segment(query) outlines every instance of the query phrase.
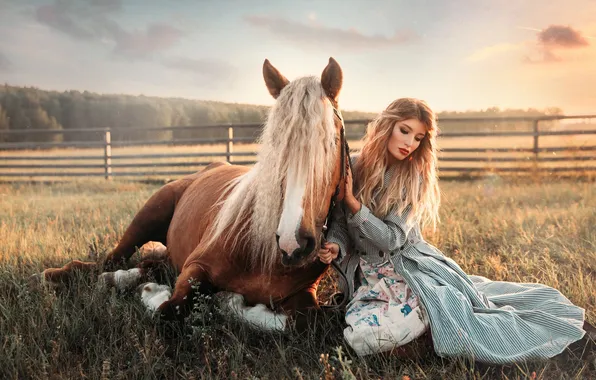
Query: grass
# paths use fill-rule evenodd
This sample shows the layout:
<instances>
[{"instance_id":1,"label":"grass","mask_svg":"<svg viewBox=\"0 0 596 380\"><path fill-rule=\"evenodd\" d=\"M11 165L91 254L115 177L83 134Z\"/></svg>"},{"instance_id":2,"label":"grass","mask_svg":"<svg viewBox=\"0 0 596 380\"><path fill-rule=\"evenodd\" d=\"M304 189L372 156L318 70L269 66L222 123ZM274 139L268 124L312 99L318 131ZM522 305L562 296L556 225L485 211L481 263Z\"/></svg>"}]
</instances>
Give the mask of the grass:
<instances>
[{"instance_id":1,"label":"grass","mask_svg":"<svg viewBox=\"0 0 596 380\"><path fill-rule=\"evenodd\" d=\"M96 288L94 279L81 276L67 291L59 292L31 286L27 277L48 267L60 266L74 258L86 260L102 257L117 241L138 209L159 185L138 182L90 180L48 184L0 184L0 374L7 379L86 378L90 379L235 378L271 379L396 378L497 378L520 379L530 378L559 379L596 377L595 359L554 360L498 366L487 366L465 360L431 357L409 360L380 356L357 358L342 340L342 326L332 320L323 322L306 337L259 333L238 324L219 312L208 299L201 299L184 328L154 320L146 313L136 294L121 294ZM539 282L555 287L586 311L587 319L596 324L596 184L588 182L515 180L492 176L482 180L465 182L443 181L442 223L436 233L426 232L427 239L460 264L467 273L483 275L495 280ZM320 287L323 302L334 280L331 274Z\"/></svg>"}]
</instances>

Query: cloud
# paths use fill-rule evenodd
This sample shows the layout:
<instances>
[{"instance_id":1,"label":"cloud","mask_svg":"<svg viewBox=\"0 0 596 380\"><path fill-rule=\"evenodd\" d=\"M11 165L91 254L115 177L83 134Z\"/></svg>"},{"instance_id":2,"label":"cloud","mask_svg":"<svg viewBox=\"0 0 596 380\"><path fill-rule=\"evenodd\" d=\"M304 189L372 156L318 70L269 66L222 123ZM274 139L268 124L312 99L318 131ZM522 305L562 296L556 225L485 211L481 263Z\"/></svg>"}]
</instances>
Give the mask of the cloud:
<instances>
[{"instance_id":1,"label":"cloud","mask_svg":"<svg viewBox=\"0 0 596 380\"><path fill-rule=\"evenodd\" d=\"M0 71L7 71L11 69L12 68L12 64L11 62L6 55L1 52L0 53Z\"/></svg>"},{"instance_id":2,"label":"cloud","mask_svg":"<svg viewBox=\"0 0 596 380\"><path fill-rule=\"evenodd\" d=\"M168 59L161 61L164 66L174 70L185 71L193 74L194 83L201 86L224 84L233 82L237 74L237 68L224 61L213 59L174 58L176 59Z\"/></svg>"},{"instance_id":3,"label":"cloud","mask_svg":"<svg viewBox=\"0 0 596 380\"><path fill-rule=\"evenodd\" d=\"M415 37L412 33L406 32L396 32L394 36L390 37L379 35L366 35L354 29L348 29L348 30L324 26L316 22L316 17L310 17L311 21L309 24L305 24L289 20L283 18L259 15L248 15L243 18L248 24L254 27L266 30L275 36L292 42L300 45L305 48L317 48L326 49L339 48L348 51L355 51L370 50L389 47L403 44L412 41Z\"/></svg>"},{"instance_id":4,"label":"cloud","mask_svg":"<svg viewBox=\"0 0 596 380\"><path fill-rule=\"evenodd\" d=\"M537 32L536 39L523 41L516 43L501 43L481 48L473 52L463 60L469 63L485 62L490 59L495 60L501 56L507 56L508 58L501 57L501 63L509 58L514 59L526 64L551 64L563 62L568 62L573 60L578 61L589 59L590 55L588 51L585 52L581 51L590 46L588 41L591 37L582 35L582 33L568 26L551 25L544 29L539 29L527 27L517 27L520 29L528 30Z\"/></svg>"},{"instance_id":5,"label":"cloud","mask_svg":"<svg viewBox=\"0 0 596 380\"><path fill-rule=\"evenodd\" d=\"M130 58L148 58L157 52L169 49L179 41L184 34L179 28L163 23L151 23L145 29L128 31L110 17L113 14L119 12L122 8L122 0L72 0L68 1L62 0L56 0L51 4L42 5L36 8L35 14L37 21L76 39L90 40L112 45L114 54Z\"/></svg>"},{"instance_id":6,"label":"cloud","mask_svg":"<svg viewBox=\"0 0 596 380\"><path fill-rule=\"evenodd\" d=\"M519 44L504 43L500 43L495 45L485 47L477 50L464 59L469 62L476 62L483 61L496 56L515 51L522 50L523 46Z\"/></svg>"},{"instance_id":7,"label":"cloud","mask_svg":"<svg viewBox=\"0 0 596 380\"><path fill-rule=\"evenodd\" d=\"M587 39L581 35L581 33L568 26L552 25L538 33L538 41L545 46L553 48L578 48L586 46L589 46Z\"/></svg>"},{"instance_id":8,"label":"cloud","mask_svg":"<svg viewBox=\"0 0 596 380\"><path fill-rule=\"evenodd\" d=\"M591 46L586 37L580 32L569 26L551 25L546 28L538 31L536 40L531 52L523 57L523 62L532 64L564 62L570 59L569 53L564 53L563 51L569 52L571 50L577 50Z\"/></svg>"},{"instance_id":9,"label":"cloud","mask_svg":"<svg viewBox=\"0 0 596 380\"><path fill-rule=\"evenodd\" d=\"M175 45L184 34L181 30L166 24L157 23L151 24L144 30L129 32L122 30L115 36L115 40L116 44L114 48L114 52L132 58L141 58L149 56L156 52L166 50Z\"/></svg>"},{"instance_id":10,"label":"cloud","mask_svg":"<svg viewBox=\"0 0 596 380\"><path fill-rule=\"evenodd\" d=\"M96 33L92 28L86 28L74 20L67 7L58 2L55 4L48 4L40 6L36 10L36 20L51 27L73 37L85 39L92 39Z\"/></svg>"},{"instance_id":11,"label":"cloud","mask_svg":"<svg viewBox=\"0 0 596 380\"><path fill-rule=\"evenodd\" d=\"M89 2L92 7L96 10L100 11L109 12L118 11L122 9L122 0L90 0Z\"/></svg>"}]
</instances>

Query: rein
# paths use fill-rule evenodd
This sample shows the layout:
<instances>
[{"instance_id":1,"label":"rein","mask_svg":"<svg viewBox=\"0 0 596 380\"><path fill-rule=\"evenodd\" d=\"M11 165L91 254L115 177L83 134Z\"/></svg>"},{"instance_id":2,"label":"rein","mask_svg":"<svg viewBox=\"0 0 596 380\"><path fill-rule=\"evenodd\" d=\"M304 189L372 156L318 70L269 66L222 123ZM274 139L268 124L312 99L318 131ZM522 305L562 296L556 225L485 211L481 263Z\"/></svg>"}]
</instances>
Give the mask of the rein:
<instances>
[{"instance_id":1,"label":"rein","mask_svg":"<svg viewBox=\"0 0 596 380\"><path fill-rule=\"evenodd\" d=\"M340 133L340 144L342 144L341 157L341 162L345 163L341 167L340 176L340 180L336 188L334 195L332 196L330 206L323 228L325 235L328 229L328 225L330 220L338 198L340 193L340 188L342 181L344 181L347 176L347 172L348 168L352 173L351 160L349 159L350 149L347 140L345 136L345 127L343 118L339 110L334 107L333 109L334 113L339 119L341 121L342 127Z\"/></svg>"},{"instance_id":2,"label":"rein","mask_svg":"<svg viewBox=\"0 0 596 380\"><path fill-rule=\"evenodd\" d=\"M328 225L333 221L332 218L333 211L337 203L340 192L340 186L347 176L347 170L352 171L351 161L349 156L350 150L345 134L345 126L343 118L339 110L334 107L333 110L335 115L341 121L340 142L342 146L341 155L341 160L342 164L340 174L340 180L337 186L334 194L331 199L329 210L323 227L323 234L321 244L325 244L328 231ZM336 259L331 261L331 265L345 283L342 290L343 292L343 297L340 302L333 305L322 305L321 308L333 310L341 309L348 303L351 296L351 282L347 277L346 273ZM335 294L331 298L335 299Z\"/></svg>"}]
</instances>

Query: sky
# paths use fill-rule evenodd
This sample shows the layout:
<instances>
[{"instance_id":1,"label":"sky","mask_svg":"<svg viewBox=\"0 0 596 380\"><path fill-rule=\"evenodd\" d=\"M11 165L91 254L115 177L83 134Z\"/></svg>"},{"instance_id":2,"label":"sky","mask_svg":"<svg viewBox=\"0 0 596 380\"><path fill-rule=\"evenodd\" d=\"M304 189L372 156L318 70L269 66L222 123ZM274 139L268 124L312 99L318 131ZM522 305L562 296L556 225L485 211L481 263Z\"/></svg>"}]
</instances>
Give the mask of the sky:
<instances>
[{"instance_id":1,"label":"sky","mask_svg":"<svg viewBox=\"0 0 596 380\"><path fill-rule=\"evenodd\" d=\"M596 0L448 0L326 0L322 1L206 0L0 0L0 82L14 85L61 91L70 90L197 99L265 105L273 104L262 77L263 60L267 59L289 79L307 75L320 76L330 56L338 61L344 72L344 84L339 101L341 109L378 112L399 96L423 98L437 111L481 110L489 107L512 108L532 108L561 107L566 115L596 113Z\"/></svg>"}]
</instances>

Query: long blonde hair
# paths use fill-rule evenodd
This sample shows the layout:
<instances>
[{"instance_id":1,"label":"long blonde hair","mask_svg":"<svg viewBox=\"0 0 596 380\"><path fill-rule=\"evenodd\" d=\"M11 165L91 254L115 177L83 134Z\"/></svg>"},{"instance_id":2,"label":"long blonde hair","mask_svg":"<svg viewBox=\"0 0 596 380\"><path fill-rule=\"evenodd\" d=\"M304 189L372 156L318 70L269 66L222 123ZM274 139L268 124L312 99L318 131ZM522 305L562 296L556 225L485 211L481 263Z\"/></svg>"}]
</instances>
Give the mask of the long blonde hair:
<instances>
[{"instance_id":1,"label":"long blonde hair","mask_svg":"<svg viewBox=\"0 0 596 380\"><path fill-rule=\"evenodd\" d=\"M354 167L354 187L356 199L370 208L375 217L383 218L393 210L400 215L407 207L412 206L407 221L416 221L422 225L431 224L434 230L439 219L440 192L438 184L437 167L437 153L436 138L438 131L435 114L425 101L412 98L402 98L394 101L372 121L368 125L362 150ZM389 169L389 161L388 143L397 122L414 118L418 120L426 127L427 132L417 149L407 158L394 164L395 169L389 183L384 183L385 172Z\"/></svg>"}]
</instances>

